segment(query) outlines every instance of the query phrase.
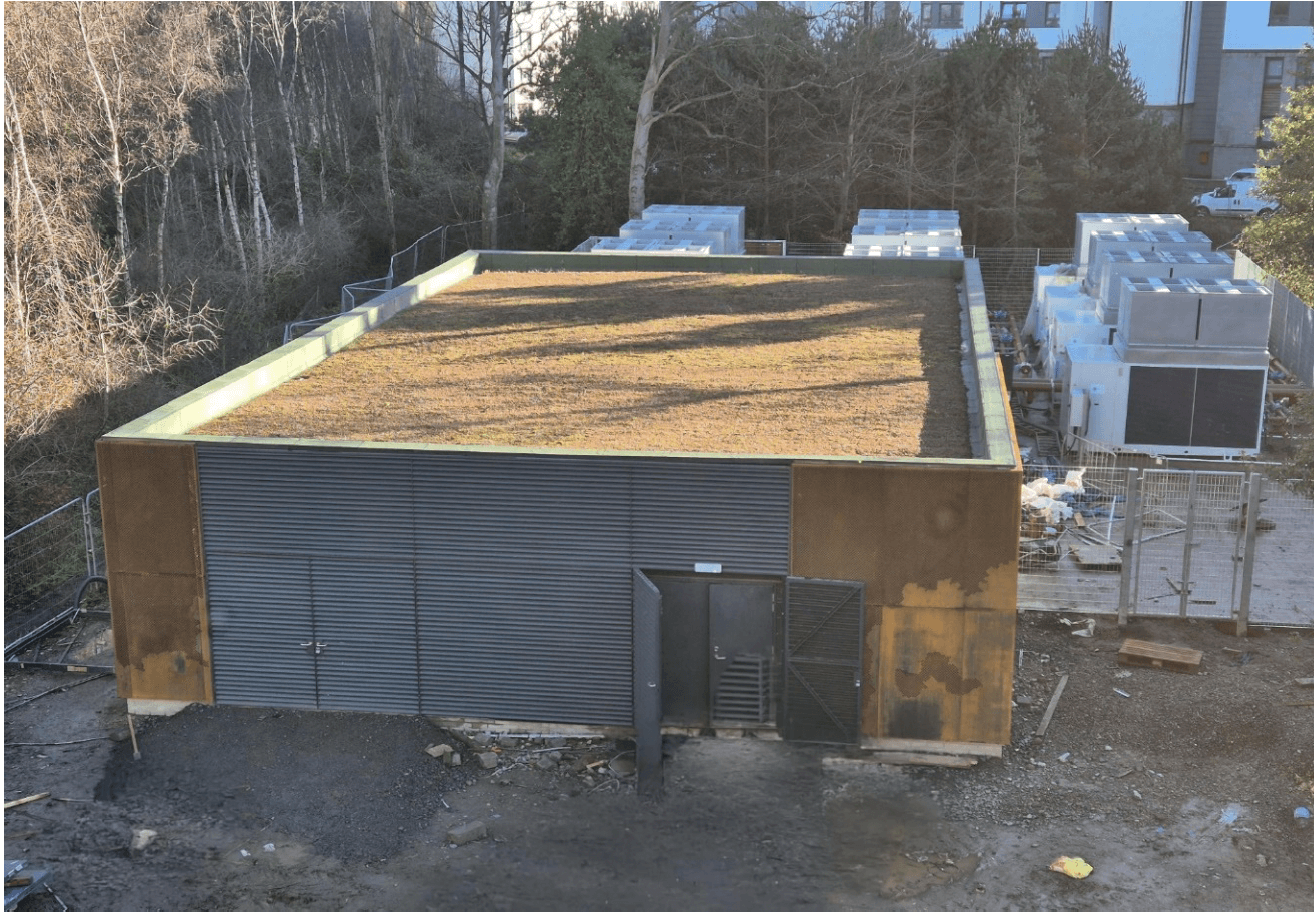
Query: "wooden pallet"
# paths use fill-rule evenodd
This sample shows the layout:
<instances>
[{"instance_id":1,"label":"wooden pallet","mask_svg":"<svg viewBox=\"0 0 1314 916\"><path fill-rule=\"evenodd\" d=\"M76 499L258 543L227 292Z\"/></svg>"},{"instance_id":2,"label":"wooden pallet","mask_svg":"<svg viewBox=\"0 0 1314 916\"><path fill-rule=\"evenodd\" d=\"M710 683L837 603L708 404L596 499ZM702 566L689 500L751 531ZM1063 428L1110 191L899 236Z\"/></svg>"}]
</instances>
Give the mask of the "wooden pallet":
<instances>
[{"instance_id":1,"label":"wooden pallet","mask_svg":"<svg viewBox=\"0 0 1314 916\"><path fill-rule=\"evenodd\" d=\"M1125 639L1118 653L1118 662L1122 664L1161 668L1186 673L1193 673L1197 671L1204 655L1201 651L1131 639Z\"/></svg>"}]
</instances>

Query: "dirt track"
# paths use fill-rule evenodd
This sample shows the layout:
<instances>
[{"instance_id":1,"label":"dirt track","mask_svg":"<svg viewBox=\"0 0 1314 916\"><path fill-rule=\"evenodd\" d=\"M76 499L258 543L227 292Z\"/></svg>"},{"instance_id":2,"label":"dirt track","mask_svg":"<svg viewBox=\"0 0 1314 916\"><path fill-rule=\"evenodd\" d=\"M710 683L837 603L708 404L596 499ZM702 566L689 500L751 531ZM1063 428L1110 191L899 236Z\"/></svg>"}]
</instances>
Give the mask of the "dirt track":
<instances>
[{"instance_id":1,"label":"dirt track","mask_svg":"<svg viewBox=\"0 0 1314 916\"><path fill-rule=\"evenodd\" d=\"M1121 632L1101 618L1093 638L1073 637L1054 615L1026 614L1020 621L1014 740L1002 758L963 770L826 762L840 751L761 740L690 739L668 747L665 799L653 804L634 795L632 777L607 775L627 758L613 743L494 741L502 750L498 768L485 772L470 754L454 769L422 752L450 737L424 718L194 707L173 718L139 722L140 762L127 739L19 747L122 733L126 715L109 679L93 680L6 712L5 797L11 799L49 790L54 797L6 811L5 853L54 868L53 888L70 908L95 910L550 909L1245 910L1307 910L1314 895L1314 829L1298 830L1293 809L1314 804L1314 705L1314 690L1293 685L1294 678L1314 676L1314 633L1276 630L1240 640L1203 625L1155 620ZM1125 635L1201 649L1206 659L1199 675L1120 666L1115 651ZM6 674L6 707L84 675L23 670ZM1046 870L1058 855L1083 856L1095 869L1081 881ZM491 838L453 847L446 831L476 819L489 826ZM1045 738L1030 737L1063 673L1070 676ZM139 853L129 851L133 831L146 828L159 835ZM33 895L23 909L56 909L50 895Z\"/></svg>"}]
</instances>

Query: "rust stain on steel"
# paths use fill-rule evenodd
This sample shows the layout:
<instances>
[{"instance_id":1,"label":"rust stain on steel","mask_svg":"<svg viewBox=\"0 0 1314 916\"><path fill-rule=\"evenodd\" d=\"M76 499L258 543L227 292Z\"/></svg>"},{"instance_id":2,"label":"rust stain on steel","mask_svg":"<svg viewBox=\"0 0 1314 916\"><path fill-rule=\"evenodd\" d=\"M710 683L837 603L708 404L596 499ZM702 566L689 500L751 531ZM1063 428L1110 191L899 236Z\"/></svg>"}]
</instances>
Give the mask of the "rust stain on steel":
<instances>
[{"instance_id":1,"label":"rust stain on steel","mask_svg":"<svg viewBox=\"0 0 1314 916\"><path fill-rule=\"evenodd\" d=\"M955 696L962 696L980 688L983 683L977 678L963 678L961 670L951 659L939 652L930 652L923 658L919 671L913 672L900 667L894 670L894 681L900 693L908 699L919 697L928 679L938 680L942 684L947 692Z\"/></svg>"},{"instance_id":2,"label":"rust stain on steel","mask_svg":"<svg viewBox=\"0 0 1314 916\"><path fill-rule=\"evenodd\" d=\"M118 688L124 698L213 702L199 511L199 495L194 446L188 443L101 439L97 448Z\"/></svg>"},{"instance_id":3,"label":"rust stain on steel","mask_svg":"<svg viewBox=\"0 0 1314 916\"><path fill-rule=\"evenodd\" d=\"M793 468L791 560L792 575L866 582L866 633L862 696L862 733L868 737L909 736L1009 744L1013 646L1017 596L1017 551L1022 469L941 466L797 464ZM958 669L962 684L978 681L980 686L959 697L933 678L924 683L914 711L895 683L895 671L918 672L928 653L939 653Z\"/></svg>"}]
</instances>

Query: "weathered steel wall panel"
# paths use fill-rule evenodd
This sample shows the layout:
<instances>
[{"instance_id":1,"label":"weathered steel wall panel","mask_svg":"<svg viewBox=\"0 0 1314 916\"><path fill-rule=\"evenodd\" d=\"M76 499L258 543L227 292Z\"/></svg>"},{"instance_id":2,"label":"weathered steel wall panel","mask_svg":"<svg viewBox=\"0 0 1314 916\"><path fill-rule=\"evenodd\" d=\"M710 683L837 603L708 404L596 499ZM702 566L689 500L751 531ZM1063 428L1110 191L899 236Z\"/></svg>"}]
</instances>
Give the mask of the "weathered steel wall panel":
<instances>
[{"instance_id":1,"label":"weathered steel wall panel","mask_svg":"<svg viewBox=\"0 0 1314 916\"><path fill-rule=\"evenodd\" d=\"M792 575L867 582L863 731L868 738L894 737L882 731L892 720L882 712L880 686L894 676L887 668L904 663L887 655L894 646L918 644L918 633L932 637L945 629L942 614L985 610L999 613L981 617L972 640L956 644L948 662L963 669L964 654L1005 639L1011 648L1016 604L1020 469L797 464L794 471ZM933 740L1008 744L1012 670L1011 652L1002 659L1002 667L981 678L980 706L990 734L964 735L962 718L948 709L939 710L940 732ZM891 616L891 608L907 612Z\"/></svg>"},{"instance_id":2,"label":"weathered steel wall panel","mask_svg":"<svg viewBox=\"0 0 1314 916\"><path fill-rule=\"evenodd\" d=\"M1016 612L987 609L885 607L880 643L883 665L879 674L879 737L1008 745L1011 722L1011 690Z\"/></svg>"},{"instance_id":3,"label":"weathered steel wall panel","mask_svg":"<svg viewBox=\"0 0 1314 916\"><path fill-rule=\"evenodd\" d=\"M96 446L119 693L124 698L203 702L213 701L195 455L192 444L101 439Z\"/></svg>"}]
</instances>

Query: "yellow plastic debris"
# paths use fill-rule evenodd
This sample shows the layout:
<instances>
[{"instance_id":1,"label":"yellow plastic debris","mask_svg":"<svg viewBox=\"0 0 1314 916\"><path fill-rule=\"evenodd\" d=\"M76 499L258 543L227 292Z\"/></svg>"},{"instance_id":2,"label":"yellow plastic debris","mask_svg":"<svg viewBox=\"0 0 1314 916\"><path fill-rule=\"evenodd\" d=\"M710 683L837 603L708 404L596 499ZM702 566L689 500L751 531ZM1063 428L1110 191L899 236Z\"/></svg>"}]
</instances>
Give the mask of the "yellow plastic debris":
<instances>
[{"instance_id":1,"label":"yellow plastic debris","mask_svg":"<svg viewBox=\"0 0 1314 916\"><path fill-rule=\"evenodd\" d=\"M1049 870L1060 872L1077 879L1084 879L1093 871L1093 867L1080 857L1073 857L1061 856L1049 865Z\"/></svg>"}]
</instances>

